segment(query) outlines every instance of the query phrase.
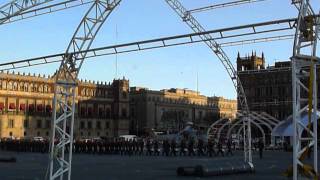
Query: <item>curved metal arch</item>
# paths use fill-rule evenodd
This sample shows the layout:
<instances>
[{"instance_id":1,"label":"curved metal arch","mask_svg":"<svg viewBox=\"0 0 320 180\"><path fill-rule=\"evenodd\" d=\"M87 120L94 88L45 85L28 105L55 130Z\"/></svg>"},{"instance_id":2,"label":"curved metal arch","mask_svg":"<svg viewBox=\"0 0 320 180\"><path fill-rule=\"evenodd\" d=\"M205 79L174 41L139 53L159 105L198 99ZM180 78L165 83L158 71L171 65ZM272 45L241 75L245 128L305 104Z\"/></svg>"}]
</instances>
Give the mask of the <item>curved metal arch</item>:
<instances>
[{"instance_id":1,"label":"curved metal arch","mask_svg":"<svg viewBox=\"0 0 320 180\"><path fill-rule=\"evenodd\" d=\"M210 126L208 129L206 135L207 133L207 137L209 137L210 130L211 131L214 127L214 126L218 125L224 121L229 120L225 118L220 118L220 119L216 121L212 124Z\"/></svg>"},{"instance_id":2,"label":"curved metal arch","mask_svg":"<svg viewBox=\"0 0 320 180\"><path fill-rule=\"evenodd\" d=\"M253 121L251 121L253 125L254 124L257 128L258 126L258 128L260 131L262 135L264 145L265 143L265 138L266 136L264 131L262 127L257 123ZM244 126L240 126L239 131L238 129L237 136L239 137L241 130L243 130Z\"/></svg>"},{"instance_id":3,"label":"curved metal arch","mask_svg":"<svg viewBox=\"0 0 320 180\"><path fill-rule=\"evenodd\" d=\"M257 121L261 123L269 129L271 135L273 129L270 125L259 119L255 117L252 117L252 115L249 116L254 119L252 121L252 122L258 124L262 129L264 128L262 128L260 124L255 121ZM227 133L227 137L230 137L230 135L232 132L232 131L236 126L237 125L241 122L239 120L236 125L235 123L231 128L229 128ZM263 135L264 133L263 141L265 145L266 142L266 134L264 130L263 130ZM272 136L270 136L270 142L274 142L272 140ZM258 127L260 130L260 131L262 130Z\"/></svg>"},{"instance_id":4,"label":"curved metal arch","mask_svg":"<svg viewBox=\"0 0 320 180\"><path fill-rule=\"evenodd\" d=\"M239 119L238 121L233 124L232 125L228 130L227 135L227 137L230 137L230 134L233 129L239 125L240 125L241 122L243 122L243 119ZM261 125L256 122L253 120L254 121L250 121L256 126L257 126L261 133L263 134L264 138L264 143L265 141L265 134L264 130L261 126ZM218 139L220 138L222 130L228 125L230 125L226 123L226 124L223 125L218 131ZM242 128L243 128L243 126L239 126ZM272 127L271 130L272 132Z\"/></svg>"},{"instance_id":5,"label":"curved metal arch","mask_svg":"<svg viewBox=\"0 0 320 180\"><path fill-rule=\"evenodd\" d=\"M0 9L0 25L8 21L10 21L11 18L18 15L22 12L32 8L48 2L52 1L54 0L14 0L10 2L1 6Z\"/></svg>"},{"instance_id":6,"label":"curved metal arch","mask_svg":"<svg viewBox=\"0 0 320 180\"><path fill-rule=\"evenodd\" d=\"M257 121L261 123L263 124L261 125L265 125L270 131L271 133L273 129L270 125L270 124L267 123L260 119L259 119L253 115L251 114L250 113L250 118L254 119L253 120L253 121ZM231 133L234 127L233 125L232 127L228 129L227 136L228 137L230 137L230 133Z\"/></svg>"},{"instance_id":7,"label":"curved metal arch","mask_svg":"<svg viewBox=\"0 0 320 180\"><path fill-rule=\"evenodd\" d=\"M53 180L57 178L63 179L66 173L69 180L71 179L72 150L73 148L73 133L76 89L77 85L77 78L83 62L87 55L87 52L79 53L74 53L80 51L87 51L90 47L97 34L104 23L116 6L118 6L121 0L95 0L94 2L83 18L76 30L69 44L58 71L55 75L55 85L53 105L53 119L50 154L50 180ZM67 147L70 152L68 158L65 155ZM58 140L57 144L53 141Z\"/></svg>"},{"instance_id":8,"label":"curved metal arch","mask_svg":"<svg viewBox=\"0 0 320 180\"><path fill-rule=\"evenodd\" d=\"M256 117L257 117L261 118L261 120L265 121L273 126L277 126L275 125L279 124L271 120L260 114L256 112L252 112L250 113Z\"/></svg>"},{"instance_id":9,"label":"curved metal arch","mask_svg":"<svg viewBox=\"0 0 320 180\"><path fill-rule=\"evenodd\" d=\"M240 79L237 72L227 55L218 43L214 39L210 34L205 35L201 35L199 36L205 43L214 53L218 57L220 61L223 65L228 74L231 79L234 86L237 92L238 104L241 109L246 112L245 114L249 115L249 108L247 102L246 96ZM187 23L190 28L195 32L205 32L205 29L201 25L181 3L177 0L165 0L168 5L181 17L183 21ZM244 158L245 162L249 162L253 166L252 162L251 141L251 131L250 118L246 118L243 122L245 127L246 127L246 131L244 131Z\"/></svg>"}]
</instances>

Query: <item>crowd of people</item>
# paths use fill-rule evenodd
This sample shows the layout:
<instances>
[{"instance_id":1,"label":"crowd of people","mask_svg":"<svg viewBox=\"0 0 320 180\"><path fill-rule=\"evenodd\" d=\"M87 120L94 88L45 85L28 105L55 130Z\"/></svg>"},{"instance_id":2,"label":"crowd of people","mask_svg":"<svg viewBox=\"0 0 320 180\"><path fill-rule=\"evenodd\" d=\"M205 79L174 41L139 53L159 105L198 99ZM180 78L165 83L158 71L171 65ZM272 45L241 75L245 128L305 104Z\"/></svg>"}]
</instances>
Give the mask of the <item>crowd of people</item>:
<instances>
[{"instance_id":1,"label":"crowd of people","mask_svg":"<svg viewBox=\"0 0 320 180\"><path fill-rule=\"evenodd\" d=\"M83 140L76 140L73 144L73 153L100 154L105 154L126 155L130 156L134 155L157 156L161 155L164 156L210 156L208 157L217 156L225 156L232 155L236 145L230 140L221 140L217 142L213 140L207 140L191 138L192 139L171 140L167 139L163 140L159 140L150 138L143 138L126 140L122 138L113 138L115 139ZM0 150L4 151L27 152L37 152L46 153L49 151L50 143L48 140L22 140L2 139L0 142ZM69 151L68 146L65 151Z\"/></svg>"}]
</instances>

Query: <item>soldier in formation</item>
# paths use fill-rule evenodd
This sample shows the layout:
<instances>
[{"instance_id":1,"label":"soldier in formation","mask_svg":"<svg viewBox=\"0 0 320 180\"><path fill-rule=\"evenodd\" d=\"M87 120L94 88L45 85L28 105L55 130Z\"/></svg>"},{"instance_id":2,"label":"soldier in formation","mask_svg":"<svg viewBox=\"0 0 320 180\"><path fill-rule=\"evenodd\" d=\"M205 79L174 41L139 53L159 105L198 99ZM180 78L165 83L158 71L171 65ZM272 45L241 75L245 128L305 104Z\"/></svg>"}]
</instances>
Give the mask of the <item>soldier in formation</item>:
<instances>
[{"instance_id":1,"label":"soldier in formation","mask_svg":"<svg viewBox=\"0 0 320 180\"><path fill-rule=\"evenodd\" d=\"M214 140L205 141L199 138L200 139L189 138L191 139L184 138L179 141L175 139L166 139L162 141L155 139L148 138L142 139L143 138L137 139L128 140L121 138L115 138L111 139L104 139L82 140L75 140L73 144L73 152L78 154L82 154L113 155L132 156L134 155L159 156L161 152L162 156L177 156L178 151L180 156L196 156L196 152L198 156L208 156L210 157L219 155L224 156L223 142L221 139L216 145ZM3 151L29 152L44 153L48 153L50 149L49 148L50 143L49 140L30 140L24 139L18 140L6 139L2 139L0 142L0 150ZM233 155L232 150L232 141L230 140L226 143L227 151L226 155ZM68 148L66 148L66 152L70 151L68 146ZM56 145L59 142L55 142Z\"/></svg>"}]
</instances>

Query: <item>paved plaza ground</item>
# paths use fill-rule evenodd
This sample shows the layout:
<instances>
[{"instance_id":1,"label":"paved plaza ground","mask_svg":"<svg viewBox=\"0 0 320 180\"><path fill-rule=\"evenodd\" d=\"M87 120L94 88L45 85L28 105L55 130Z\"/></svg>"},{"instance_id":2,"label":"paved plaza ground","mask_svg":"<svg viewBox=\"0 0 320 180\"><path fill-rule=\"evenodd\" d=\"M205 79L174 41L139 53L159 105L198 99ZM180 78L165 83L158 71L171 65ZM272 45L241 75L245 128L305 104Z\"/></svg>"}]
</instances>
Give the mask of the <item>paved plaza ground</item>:
<instances>
[{"instance_id":1,"label":"paved plaza ground","mask_svg":"<svg viewBox=\"0 0 320 180\"><path fill-rule=\"evenodd\" d=\"M204 157L187 157L137 156L102 155L80 154L75 154L73 160L72 176L74 180L118 180L135 179L139 180L148 179L157 180L190 179L209 179L211 178L187 177L180 177L176 175L176 170L178 166L195 165L200 165L217 166L230 163L235 164L243 161L242 152L237 152L235 156L229 157L214 157L210 158ZM5 157L13 156L17 158L17 163L0 163L0 180L40 180L45 179L46 170L48 165L48 154L29 153L1 152L0 157ZM268 151L264 153L264 159L260 160L256 151L253 157L256 170L255 174L248 174L232 175L220 177L214 177L214 179L266 179L270 180L283 179L289 179L281 175L291 162L292 156L291 152L273 151Z\"/></svg>"}]
</instances>

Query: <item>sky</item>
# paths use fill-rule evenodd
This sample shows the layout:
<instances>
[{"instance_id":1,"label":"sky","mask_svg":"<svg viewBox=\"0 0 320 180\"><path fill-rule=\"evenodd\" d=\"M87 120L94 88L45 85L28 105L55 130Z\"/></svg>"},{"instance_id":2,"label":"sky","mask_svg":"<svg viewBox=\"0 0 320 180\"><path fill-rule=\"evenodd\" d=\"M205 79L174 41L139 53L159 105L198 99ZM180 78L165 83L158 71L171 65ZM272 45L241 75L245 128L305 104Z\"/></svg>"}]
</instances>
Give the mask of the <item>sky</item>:
<instances>
[{"instance_id":1,"label":"sky","mask_svg":"<svg viewBox=\"0 0 320 180\"><path fill-rule=\"evenodd\" d=\"M227 98L236 98L236 92L228 75L219 60L208 47L201 43L137 52L93 58L85 62L79 74L80 79L111 82L114 78L120 78L124 77L130 80L130 86L146 87L156 90L171 88L185 88L193 90L198 89L203 94L209 96L223 96ZM64 52L66 49L73 34L85 13L89 9L89 5L83 6L4 25L0 26L0 63ZM122 0L121 4L109 17L101 29L91 47L98 47L181 34L191 33L191 30L166 3L164 0ZM262 2L202 12L194 14L205 29L210 30L287 18L295 18L298 12L291 4L291 0L268 0ZM268 64L272 65L276 61L287 60L291 57L293 44L292 40L227 47L222 48L235 66L238 51L243 56L254 51L259 55L264 52ZM52 64L22 69L14 71L50 75L58 68L59 64ZM230 1L226 0L179 0L189 9ZM10 0L1 0L0 5L5 3Z\"/></svg>"}]
</instances>

